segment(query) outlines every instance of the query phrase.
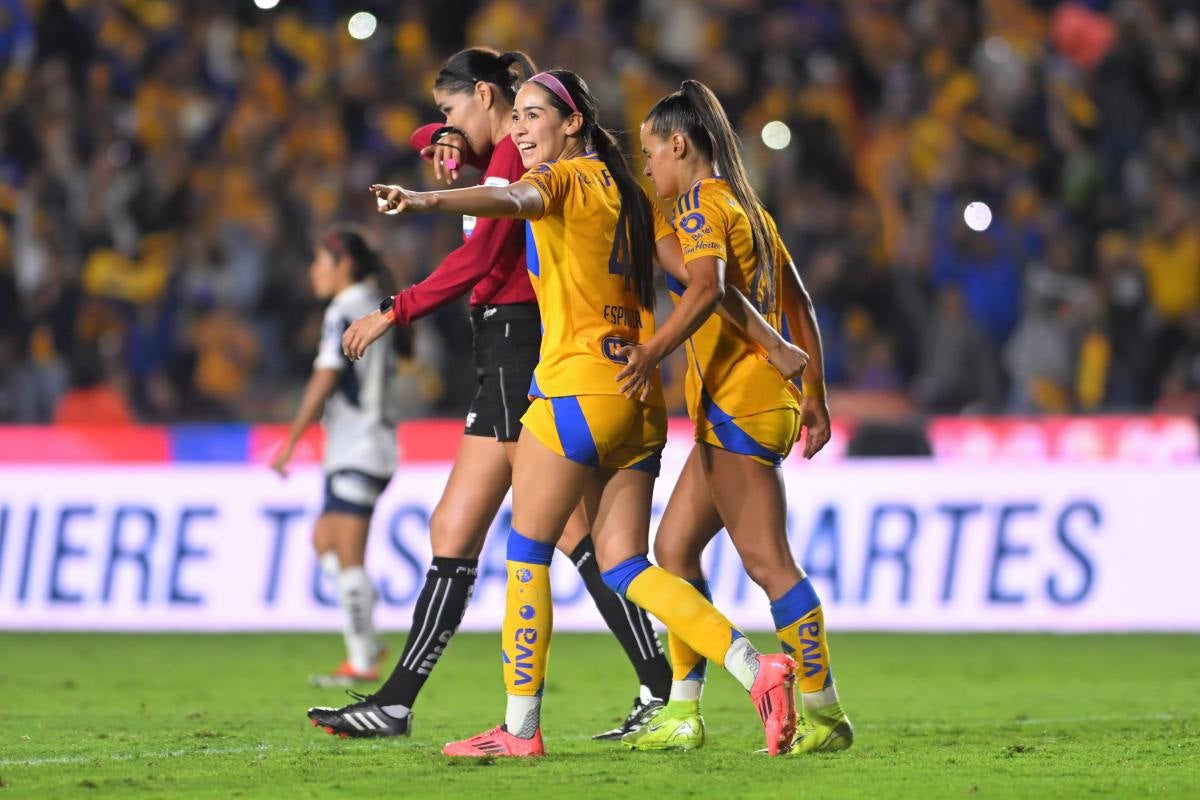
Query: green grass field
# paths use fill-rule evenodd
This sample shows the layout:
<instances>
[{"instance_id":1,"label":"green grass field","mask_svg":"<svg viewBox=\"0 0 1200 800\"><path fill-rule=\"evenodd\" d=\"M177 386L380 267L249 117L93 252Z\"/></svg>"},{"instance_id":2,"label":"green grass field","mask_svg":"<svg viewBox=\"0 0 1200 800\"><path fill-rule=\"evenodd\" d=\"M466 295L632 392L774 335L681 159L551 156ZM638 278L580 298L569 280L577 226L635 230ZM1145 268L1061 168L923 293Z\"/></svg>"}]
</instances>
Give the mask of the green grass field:
<instances>
[{"instance_id":1,"label":"green grass field","mask_svg":"<svg viewBox=\"0 0 1200 800\"><path fill-rule=\"evenodd\" d=\"M478 732L502 719L502 692L496 635L462 635L455 640L418 703L412 739L342 741L311 728L303 712L309 704L342 704L345 694L309 687L305 676L339 658L340 639L327 635L88 635L0 634L0 797L501 797L871 797L1200 797L1200 636L835 635L830 644L843 700L859 731L855 749L841 754L772 759L752 752L762 744L757 718L741 690L727 675L715 670L705 698L709 745L693 753L632 754L588 737L623 715L636 689L614 642L600 635L560 635L555 641L543 722L549 758L533 762L455 763L439 754L442 742Z\"/></svg>"}]
</instances>

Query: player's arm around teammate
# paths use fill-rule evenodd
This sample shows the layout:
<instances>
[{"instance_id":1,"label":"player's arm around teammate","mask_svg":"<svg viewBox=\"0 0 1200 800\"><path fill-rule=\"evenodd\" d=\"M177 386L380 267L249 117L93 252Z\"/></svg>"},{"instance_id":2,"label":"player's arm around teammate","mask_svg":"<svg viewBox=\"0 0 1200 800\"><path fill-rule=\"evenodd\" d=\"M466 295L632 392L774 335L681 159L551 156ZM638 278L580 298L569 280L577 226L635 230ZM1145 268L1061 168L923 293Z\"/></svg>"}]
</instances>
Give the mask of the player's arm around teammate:
<instances>
[{"instance_id":1,"label":"player's arm around teammate","mask_svg":"<svg viewBox=\"0 0 1200 800\"><path fill-rule=\"evenodd\" d=\"M665 232L660 233L656 223L656 253L667 274L669 285L682 291L679 304L653 338L644 345L628 345L620 351L627 363L617 377L623 393L630 397L643 397L650 387L651 379L662 360L680 346L715 312L762 349L767 361L789 380L800 378L808 364L808 354L782 336L736 287L728 287L725 280L725 262L721 259L701 259L684 265L678 238L664 219Z\"/></svg>"},{"instance_id":2,"label":"player's arm around teammate","mask_svg":"<svg viewBox=\"0 0 1200 800\"><path fill-rule=\"evenodd\" d=\"M810 416L792 384L773 370L722 320L703 312L712 305L704 288L721 279L745 291L775 328L782 329L781 306L789 309L814 373L805 380L820 383L821 342L810 304L771 218L749 184L730 123L715 96L700 83L685 80L680 90L661 99L648 114L641 131L648 172L660 196L675 199L675 225L689 274L700 277L700 298L690 299L696 285L670 287L678 303L672 317L646 349L654 359L687 338L689 414L693 419L697 444L689 456L660 523L654 554L662 566L706 590L699 559L706 545L724 525L750 577L766 591L784 649L801 655L798 675L808 723L790 746L791 752L845 748L852 742L852 730L839 704L830 669L822 609L813 586L794 561L787 541L786 502L779 468L805 427L809 425L809 458L828 440L828 417L823 394L810 400ZM702 735L672 737L673 731L703 731L698 704L704 676L702 656L678 637L669 637L675 680L669 705L649 728L627 738L632 747L654 748L703 743Z\"/></svg>"},{"instance_id":3,"label":"player's arm around teammate","mask_svg":"<svg viewBox=\"0 0 1200 800\"><path fill-rule=\"evenodd\" d=\"M723 284L725 288L715 312L740 331L762 349L769 363L789 380L800 379L809 363L809 354L786 338L766 320L754 305L736 288ZM682 248L674 229L655 205L655 246L656 258L668 280L685 286L691 283L691 276L683 260ZM651 363L644 352L639 352L637 363L632 359L619 377L623 382L639 374L640 380L627 383L626 395L631 395L640 389L647 376L658 363Z\"/></svg>"}]
</instances>

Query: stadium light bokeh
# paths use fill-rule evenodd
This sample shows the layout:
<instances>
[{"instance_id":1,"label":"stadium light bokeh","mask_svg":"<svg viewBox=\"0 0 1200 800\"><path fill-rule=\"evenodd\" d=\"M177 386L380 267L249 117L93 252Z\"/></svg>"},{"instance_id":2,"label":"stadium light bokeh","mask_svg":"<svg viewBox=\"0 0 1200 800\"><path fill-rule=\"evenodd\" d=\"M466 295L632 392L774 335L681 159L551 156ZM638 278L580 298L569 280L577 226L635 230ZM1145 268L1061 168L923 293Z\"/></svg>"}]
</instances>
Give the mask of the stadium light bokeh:
<instances>
[{"instance_id":1,"label":"stadium light bokeh","mask_svg":"<svg viewBox=\"0 0 1200 800\"><path fill-rule=\"evenodd\" d=\"M775 150L782 150L789 146L792 138L792 134L790 129L786 123L778 120L772 120L764 125L761 134L762 141L768 147Z\"/></svg>"},{"instance_id":2,"label":"stadium light bokeh","mask_svg":"<svg viewBox=\"0 0 1200 800\"><path fill-rule=\"evenodd\" d=\"M351 37L358 40L364 40L370 37L375 33L377 26L377 19L372 13L364 11L360 11L351 16L348 23L348 31Z\"/></svg>"},{"instance_id":3,"label":"stadium light bokeh","mask_svg":"<svg viewBox=\"0 0 1200 800\"><path fill-rule=\"evenodd\" d=\"M993 214L991 208L985 203L980 201L976 201L968 204L965 208L963 214L963 218L966 225L973 231L980 232L987 230L993 219Z\"/></svg>"}]
</instances>

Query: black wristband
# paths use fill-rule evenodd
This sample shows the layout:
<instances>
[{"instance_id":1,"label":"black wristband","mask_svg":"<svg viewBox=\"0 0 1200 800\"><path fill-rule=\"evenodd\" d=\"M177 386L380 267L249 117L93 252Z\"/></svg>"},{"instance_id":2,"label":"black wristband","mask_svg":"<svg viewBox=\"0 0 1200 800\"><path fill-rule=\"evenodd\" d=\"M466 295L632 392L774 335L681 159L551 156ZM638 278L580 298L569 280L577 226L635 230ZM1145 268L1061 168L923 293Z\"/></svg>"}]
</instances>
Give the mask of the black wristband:
<instances>
[{"instance_id":1,"label":"black wristband","mask_svg":"<svg viewBox=\"0 0 1200 800\"><path fill-rule=\"evenodd\" d=\"M456 134L460 136L465 140L467 138L464 132L459 129L452 126L444 126L434 131L431 137L431 144L437 145L440 138L452 134ZM444 146L451 147L461 152L461 147L451 144L445 144Z\"/></svg>"}]
</instances>

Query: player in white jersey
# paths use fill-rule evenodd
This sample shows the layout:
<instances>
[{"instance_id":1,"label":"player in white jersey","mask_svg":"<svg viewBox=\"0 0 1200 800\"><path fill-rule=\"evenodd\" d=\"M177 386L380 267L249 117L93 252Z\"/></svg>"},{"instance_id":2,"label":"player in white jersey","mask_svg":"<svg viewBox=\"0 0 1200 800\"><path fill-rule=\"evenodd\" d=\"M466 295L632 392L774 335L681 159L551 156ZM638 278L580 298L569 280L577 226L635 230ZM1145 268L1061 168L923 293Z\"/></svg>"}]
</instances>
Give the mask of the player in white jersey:
<instances>
[{"instance_id":1,"label":"player in white jersey","mask_svg":"<svg viewBox=\"0 0 1200 800\"><path fill-rule=\"evenodd\" d=\"M320 414L325 437L325 496L323 509L316 522L313 539L322 571L335 581L343 618L346 660L329 675L314 676L314 682L324 685L349 685L358 681L378 681L378 662L385 651L371 621L377 594L363 566L371 514L397 463L396 408L392 391L397 352L408 346L403 330L388 331L389 342L353 363L342 354L342 334L353 321L378 308L376 297L390 290L389 273L362 233L347 227L330 232L321 241L309 271L315 296L331 300L324 315L321 338L312 374L295 415L287 441L271 465L284 478L297 441Z\"/></svg>"}]
</instances>

